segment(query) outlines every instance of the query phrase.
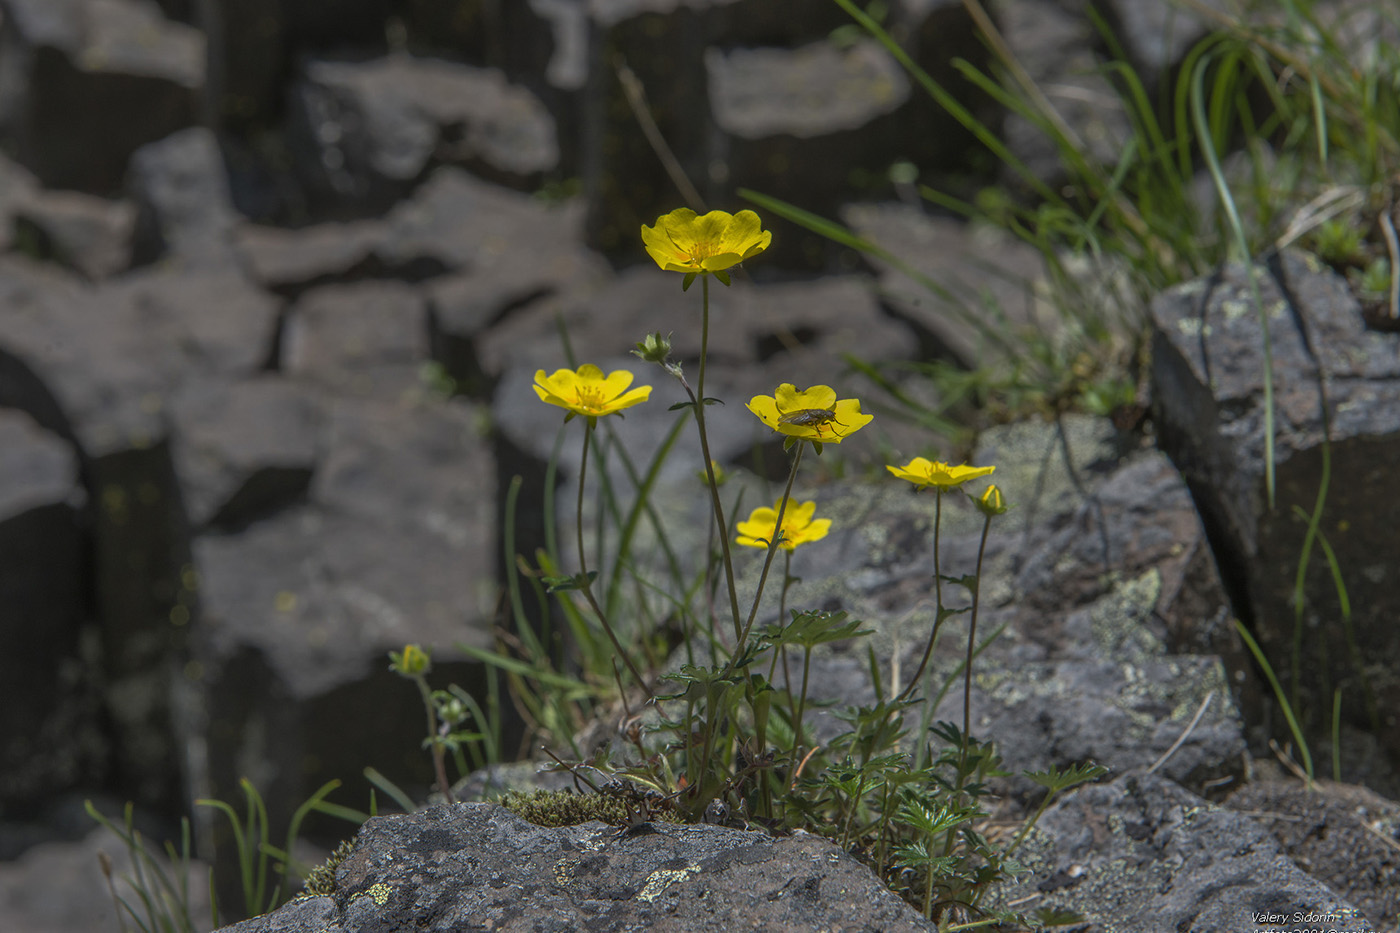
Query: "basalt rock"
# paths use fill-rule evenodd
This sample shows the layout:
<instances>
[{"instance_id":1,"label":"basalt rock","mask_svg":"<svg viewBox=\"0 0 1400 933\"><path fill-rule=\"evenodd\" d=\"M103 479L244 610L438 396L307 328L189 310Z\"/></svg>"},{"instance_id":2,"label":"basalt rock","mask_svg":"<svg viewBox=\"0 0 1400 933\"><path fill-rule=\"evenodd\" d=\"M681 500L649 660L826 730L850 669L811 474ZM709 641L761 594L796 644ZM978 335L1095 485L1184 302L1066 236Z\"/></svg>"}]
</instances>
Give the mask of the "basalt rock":
<instances>
[{"instance_id":1,"label":"basalt rock","mask_svg":"<svg viewBox=\"0 0 1400 933\"><path fill-rule=\"evenodd\" d=\"M336 868L334 893L295 902L277 912L225 928L226 933L342 931L409 926L430 933L480 928L508 931L577 929L727 931L739 928L906 932L935 928L882 884L867 868L827 841L803 833L786 838L710 825L688 826L646 824L625 833L596 822L558 828L537 827L492 804L463 804L429 809L410 816L370 820L360 832L353 853Z\"/></svg>"},{"instance_id":2,"label":"basalt rock","mask_svg":"<svg viewBox=\"0 0 1400 933\"><path fill-rule=\"evenodd\" d=\"M0 98L7 103L0 122L20 161L47 185L109 195L121 185L130 155L139 147L194 123L205 78L202 35L191 27L165 19L154 5L110 0L4 0L0 55L9 63L0 79Z\"/></svg>"},{"instance_id":3,"label":"basalt rock","mask_svg":"<svg viewBox=\"0 0 1400 933\"><path fill-rule=\"evenodd\" d=\"M1400 761L1395 725L1400 703L1400 630L1392 623L1400 604L1388 578L1400 503L1391 493L1386 465L1400 455L1400 335L1369 331L1345 282L1309 256L1288 252L1255 269L1264 321L1255 303L1244 265L1228 265L1219 274L1169 290L1152 303L1154 412L1163 449L1171 455L1193 492L1237 613L1247 620L1286 688L1303 698L1301 713L1319 737L1327 734L1334 689L1341 689L1343 718L1372 732L1395 761ZM1294 604L1294 583L1309 534L1308 519L1322 494L1325 498L1319 531L1325 537L1349 597L1350 619L1344 617L1329 563L1314 540L1304 585L1305 603ZM1275 491L1271 502L1267 486L1266 405L1264 397L1265 329L1272 358Z\"/></svg>"}]
</instances>

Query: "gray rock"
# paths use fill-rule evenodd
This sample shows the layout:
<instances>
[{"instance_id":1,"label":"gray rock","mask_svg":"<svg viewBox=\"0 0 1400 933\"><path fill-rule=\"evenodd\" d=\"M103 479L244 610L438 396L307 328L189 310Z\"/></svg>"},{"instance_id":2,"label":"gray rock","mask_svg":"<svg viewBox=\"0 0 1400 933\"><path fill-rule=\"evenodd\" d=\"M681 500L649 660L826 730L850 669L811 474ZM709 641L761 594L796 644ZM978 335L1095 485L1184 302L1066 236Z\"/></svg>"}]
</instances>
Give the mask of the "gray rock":
<instances>
[{"instance_id":1,"label":"gray rock","mask_svg":"<svg viewBox=\"0 0 1400 933\"><path fill-rule=\"evenodd\" d=\"M746 186L828 217L849 190L847 184L833 184L833 166L841 166L842 175L863 172L875 178L887 168L898 145L912 94L903 68L874 39L861 39L844 48L824 39L797 48L707 49L705 57L712 117L716 128L708 173L716 203L730 202L729 191ZM822 268L830 247L825 239L775 218L768 219L776 236L763 262L789 267Z\"/></svg>"},{"instance_id":2,"label":"gray rock","mask_svg":"<svg viewBox=\"0 0 1400 933\"><path fill-rule=\"evenodd\" d=\"M501 291L513 295L587 285L607 273L606 265L579 244L583 205L577 200L552 205L483 181L455 168L438 169L408 200L400 202L384 219L321 224L292 230L250 225L240 228L235 238L240 255L251 276L266 288L295 298L312 286L380 278L422 281L431 289L443 326L453 333L456 307L479 291Z\"/></svg>"},{"instance_id":3,"label":"gray rock","mask_svg":"<svg viewBox=\"0 0 1400 933\"><path fill-rule=\"evenodd\" d=\"M216 123L240 132L270 124L280 112L285 101L286 79L300 57L351 48L384 51L387 23L393 5L391 0L320 0L310 3L288 3L283 0L199 0L194 6L192 19L208 38L209 79L205 108Z\"/></svg>"},{"instance_id":4,"label":"gray rock","mask_svg":"<svg viewBox=\"0 0 1400 933\"><path fill-rule=\"evenodd\" d=\"M512 466L531 475L548 462L564 410L541 404L531 388L535 372L567 368L562 349L554 349L561 321L577 362L633 372L636 385L653 385L653 397L609 425L643 471L678 415L668 407L688 400L678 383L659 368L624 353L652 331L671 332L675 314L690 316L691 324L675 328L672 357L680 362L693 391L698 389L699 302L694 293L681 293L679 275L641 267L628 270L595 292L570 291L565 297L534 302L511 314L477 339L478 361L489 379L501 375L493 400L494 420L513 448L535 464ZM706 394L725 402L706 411L711 456L723 464L749 462L756 446L762 445L769 462L785 462L777 453L781 442L744 407L756 394L772 394L784 381L806 387L819 381L833 385L843 399L856 394L842 355L850 352L865 359L890 361L904 358L914 345L908 328L880 313L866 279L852 275L802 283L717 286L711 288L711 326ZM665 464L664 481L678 483L690 500L694 475L704 466L694 428L687 428ZM566 430L560 463L562 476L576 476L581 431ZM627 483L625 472L614 462L617 481ZM598 306L610 309L606 319L596 314Z\"/></svg>"},{"instance_id":5,"label":"gray rock","mask_svg":"<svg viewBox=\"0 0 1400 933\"><path fill-rule=\"evenodd\" d=\"M14 245L13 228L13 218L16 209L30 199L38 185L37 180L31 173L5 156L0 155L0 250L8 250Z\"/></svg>"},{"instance_id":6,"label":"gray rock","mask_svg":"<svg viewBox=\"0 0 1400 933\"><path fill-rule=\"evenodd\" d=\"M172 404L174 456L189 519L195 528L236 528L307 496L316 462L324 403L319 392L306 385L269 375L231 382L199 380L179 393Z\"/></svg>"},{"instance_id":7,"label":"gray rock","mask_svg":"<svg viewBox=\"0 0 1400 933\"><path fill-rule=\"evenodd\" d=\"M1330 423L1331 473L1322 525L1349 593L1356 649L1353 655L1341 625L1327 561L1314 549L1305 583L1303 618L1302 713L1325 745L1334 686L1343 688L1343 708L1349 720L1376 733L1391 756L1397 755L1395 716L1400 707L1400 682L1393 675L1400 652L1400 631L1391 623L1397 608L1395 590L1386 581L1400 509L1386 487L1382 465L1400 454L1400 335L1369 332L1345 282L1310 258L1289 252L1259 271L1259 283L1273 353L1277 498L1271 507L1266 494L1261 379L1264 343L1243 266L1227 266L1220 275L1174 288L1152 302L1154 411L1162 446L1182 470L1200 509L1236 606L1290 690L1294 623L1293 585L1308 523L1295 519L1294 507L1312 512L1323 476L1323 403ZM1372 722L1360 680L1361 664L1369 677L1379 723Z\"/></svg>"},{"instance_id":8,"label":"gray rock","mask_svg":"<svg viewBox=\"0 0 1400 933\"><path fill-rule=\"evenodd\" d=\"M1094 49L1098 37L1094 26L1083 12L1083 6L1027 0L1008 0L997 5L1001 33L1017 61L1037 84L1068 127L1077 135L1083 150L1104 164L1113 165L1120 156L1123 144L1132 130L1119 94L1099 70L1102 64ZM1000 133L1011 153L1027 167L1033 176L1052 185L1064 180L1068 174L1055 143L1039 127L1017 113L1006 114ZM1026 184L1008 169L1002 175L1017 188ZM1167 8L1150 1L1141 7Z\"/></svg>"},{"instance_id":9,"label":"gray rock","mask_svg":"<svg viewBox=\"0 0 1400 933\"><path fill-rule=\"evenodd\" d=\"M1032 327L1047 333L1053 320L1034 296L1034 284L1043 274L1043 260L1036 249L992 228L971 228L960 222L925 215L916 208L892 204L856 204L843 209L842 217L857 235L866 238L945 291L941 294L875 256L868 259L880 274L880 297L919 333L921 355L953 361L969 368L980 366L1004 367L1016 344L1006 345L1005 336Z\"/></svg>"},{"instance_id":10,"label":"gray rock","mask_svg":"<svg viewBox=\"0 0 1400 933\"><path fill-rule=\"evenodd\" d=\"M242 225L235 231L234 242L237 253L253 279L266 289L293 296L313 286L358 279L375 267L375 249L387 234L385 224L379 219L338 223L327 223L296 229L287 229L254 225Z\"/></svg>"},{"instance_id":11,"label":"gray rock","mask_svg":"<svg viewBox=\"0 0 1400 933\"><path fill-rule=\"evenodd\" d=\"M367 63L309 62L295 93L296 133L306 148L300 169L315 193L330 203L362 205L369 210L381 209L403 195L436 164L458 164L493 180L529 187L557 164L559 155L553 122L537 98L524 88L509 84L500 72L435 60L393 55Z\"/></svg>"},{"instance_id":12,"label":"gray rock","mask_svg":"<svg viewBox=\"0 0 1400 933\"><path fill-rule=\"evenodd\" d=\"M456 167L446 166L435 171L411 198L397 205L387 216L389 231L377 254L390 266L436 267L440 271L464 272L492 270L499 273L503 267L536 267L562 253L577 253L583 205L574 200L552 205L530 196L488 183Z\"/></svg>"},{"instance_id":13,"label":"gray rock","mask_svg":"<svg viewBox=\"0 0 1400 933\"><path fill-rule=\"evenodd\" d=\"M1162 777L1135 771L1107 783L1077 788L1049 807L1019 857L1033 872L1005 894L1021 910L1067 909L1079 912L1099 930L1234 930L1290 923L1297 911L1331 915L1338 927L1368 928L1351 902L1298 868L1264 829L1240 814L1213 806Z\"/></svg>"},{"instance_id":14,"label":"gray rock","mask_svg":"<svg viewBox=\"0 0 1400 933\"><path fill-rule=\"evenodd\" d=\"M107 892L107 883L100 868L99 853L104 853L111 859L117 892L133 905L140 905L134 891L124 880L132 875L132 865L125 846L105 829L95 828L89 819L86 835L78 843L51 842L35 846L13 861L0 862L0 916L4 916L6 933L59 933L120 928L120 923L131 921L129 916L119 917L117 904ZM207 866L195 860L187 877L190 913L197 923L210 917ZM163 854L156 854L156 863L174 879L180 876ZM103 808L114 821L120 822L119 811Z\"/></svg>"},{"instance_id":15,"label":"gray rock","mask_svg":"<svg viewBox=\"0 0 1400 933\"><path fill-rule=\"evenodd\" d=\"M81 628L86 619L84 541L78 511L84 503L75 453L70 445L38 427L26 413L0 407L0 600L6 608L0 616L0 636L8 646L0 661L0 815L31 808L80 783L101 778L101 748L97 723L99 705L80 644Z\"/></svg>"},{"instance_id":16,"label":"gray rock","mask_svg":"<svg viewBox=\"0 0 1400 933\"><path fill-rule=\"evenodd\" d=\"M817 42L791 50L775 48L735 49L726 53L716 48L707 49L706 60L712 111L718 127L746 141L785 134L807 141L846 131L869 131L872 120L896 112L910 97L909 81L898 64L875 40L862 40L841 48L827 42ZM822 149L805 150L814 161L822 161ZM795 167L786 163L776 174Z\"/></svg>"},{"instance_id":17,"label":"gray rock","mask_svg":"<svg viewBox=\"0 0 1400 933\"><path fill-rule=\"evenodd\" d=\"M1093 418L1069 418L1061 440L1054 425L1031 423L992 429L971 463L998 465L994 479L1013 509L993 523L984 560L978 640L1004 629L976 661L970 707L972 733L994 738L1012 774L1094 759L1117 770L1152 766L1181 738L1181 744L1160 766L1165 774L1196 787L1239 774L1245 743L1233 687L1234 665L1227 670L1215 657L1169 653L1172 626L1184 624L1180 582L1203 535L1185 486L1161 454L1137 451L1120 463L1111 425ZM871 628L886 695L907 683L922 655L934 617L931 545L935 500L891 479L874 486L821 485L796 494L817 501L817 514L834 520L828 539L797 549L791 571L804 581L788 595L788 608L843 608ZM811 695L843 705L874 702L864 643L848 643L818 653ZM974 571L983 518L958 495L942 504L941 572L955 577ZM931 662L933 692L950 680L953 686L932 717L962 724L962 663L968 634L966 615L947 620ZM1217 581L1198 592L1196 603L1217 612L1226 600ZM760 624L777 619L778 591L771 583L759 612ZM741 592L752 592L760 561L742 562ZM945 606L967 605L961 587L943 586ZM1032 793L1030 782L1018 777L1002 788L1017 797ZM818 719L818 731L838 724Z\"/></svg>"},{"instance_id":18,"label":"gray rock","mask_svg":"<svg viewBox=\"0 0 1400 933\"><path fill-rule=\"evenodd\" d=\"M14 140L17 158L47 185L108 195L122 182L128 158L137 148L195 122L198 96L204 81L203 38L195 29L165 19L154 4L109 0L6 0L0 42L8 65L0 82L1 121Z\"/></svg>"},{"instance_id":19,"label":"gray rock","mask_svg":"<svg viewBox=\"0 0 1400 933\"><path fill-rule=\"evenodd\" d=\"M1400 840L1400 805L1363 787L1322 780L1311 788L1298 781L1255 780L1227 798L1225 806L1252 817L1273 834L1290 858L1306 871L1358 907L1377 929L1393 929L1400 923L1400 861L1395 847Z\"/></svg>"},{"instance_id":20,"label":"gray rock","mask_svg":"<svg viewBox=\"0 0 1400 933\"><path fill-rule=\"evenodd\" d=\"M434 686L456 683L479 694L484 688L480 665L466 663L454 644L487 645L498 602L494 472L473 410L464 404L429 401L395 404L344 399L327 404L308 504L273 514L231 534L204 534L195 543L202 615L194 649L200 672L198 686L211 732L225 738L208 746L208 792L229 796L251 761L264 762L254 780L277 819L284 819L324 781L357 773L364 767L363 748L373 746L376 766L406 787L425 787L433 779L417 733L402 724L422 720L421 700L412 684L388 672L387 653L413 641L434 650ZM356 742L343 741L346 722L354 723Z\"/></svg>"},{"instance_id":21,"label":"gray rock","mask_svg":"<svg viewBox=\"0 0 1400 933\"><path fill-rule=\"evenodd\" d=\"M428 328L426 304L419 290L405 284L388 281L343 285L330 285L307 292L291 307L284 331L281 366L287 373L342 392L391 398L418 386L418 369L428 358Z\"/></svg>"},{"instance_id":22,"label":"gray rock","mask_svg":"<svg viewBox=\"0 0 1400 933\"><path fill-rule=\"evenodd\" d=\"M171 717L171 673L181 669L194 600L186 514L172 459L165 409L174 393L196 379L239 376L256 369L268 355L276 309L272 300L229 271L206 270L172 273L155 269L89 288L23 263L10 261L0 339L11 355L17 403L48 429L75 442L84 459L85 479L92 491L92 576L89 583L100 622L106 709L115 733L116 760L127 794L144 803L162 807L179 798L179 747Z\"/></svg>"},{"instance_id":23,"label":"gray rock","mask_svg":"<svg viewBox=\"0 0 1400 933\"><path fill-rule=\"evenodd\" d=\"M1171 69L1179 64L1193 45L1203 38L1212 24L1211 20L1190 9L1157 3L1150 0L1115 0L1103 6L1103 14L1137 71L1149 78L1149 91L1168 76ZM1226 5L1215 0L1201 6L1215 13L1227 16L1231 13Z\"/></svg>"},{"instance_id":24,"label":"gray rock","mask_svg":"<svg viewBox=\"0 0 1400 933\"><path fill-rule=\"evenodd\" d=\"M76 192L54 192L32 193L15 205L14 218L15 238L20 249L34 256L55 261L77 272L90 280L100 280L126 270L131 262L133 233L136 221L136 209L130 202L109 200Z\"/></svg>"},{"instance_id":25,"label":"gray rock","mask_svg":"<svg viewBox=\"0 0 1400 933\"><path fill-rule=\"evenodd\" d=\"M881 883L867 868L823 839L803 834L782 838L714 826L651 824L624 834L597 822L555 829L534 826L493 804L465 804L429 809L409 816L371 820L360 832L355 850L336 870L336 893L307 900L269 915L224 928L231 933L283 930L355 930L378 924L412 924L426 931L451 931L478 924L501 930L572 930L601 925L615 931L668 930L725 931L741 928L864 931L922 931L934 928Z\"/></svg>"},{"instance_id":26,"label":"gray rock","mask_svg":"<svg viewBox=\"0 0 1400 933\"><path fill-rule=\"evenodd\" d=\"M684 204L648 140L638 131L637 121L615 66L622 61L644 89L649 113L689 180L704 191L710 177L708 151L710 103L703 51L721 34L724 8L737 0L596 0L589 5L590 21L587 103L580 129L582 180L589 207L585 242L615 259L631 263L646 258L637 235L641 224L654 224L656 217Z\"/></svg>"},{"instance_id":27,"label":"gray rock","mask_svg":"<svg viewBox=\"0 0 1400 933\"><path fill-rule=\"evenodd\" d=\"M225 166L217 140L211 131L203 127L187 129L141 148L132 156L128 187L142 214L135 251L140 261L164 258L188 264L226 265L231 255L230 237L236 220Z\"/></svg>"}]
</instances>

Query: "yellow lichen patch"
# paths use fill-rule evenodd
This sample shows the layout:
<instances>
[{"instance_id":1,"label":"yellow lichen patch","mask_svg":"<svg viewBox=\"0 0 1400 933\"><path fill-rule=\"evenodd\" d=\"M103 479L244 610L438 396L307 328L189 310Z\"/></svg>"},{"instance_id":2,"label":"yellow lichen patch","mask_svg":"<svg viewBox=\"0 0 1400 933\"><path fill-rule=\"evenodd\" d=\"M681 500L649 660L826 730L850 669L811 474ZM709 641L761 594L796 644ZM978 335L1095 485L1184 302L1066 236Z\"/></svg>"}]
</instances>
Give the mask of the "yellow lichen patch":
<instances>
[{"instance_id":1,"label":"yellow lichen patch","mask_svg":"<svg viewBox=\"0 0 1400 933\"><path fill-rule=\"evenodd\" d=\"M376 905L381 907L385 905L393 891L392 886L384 882L376 882L364 891L357 893L353 899L356 899L368 897L374 901Z\"/></svg>"},{"instance_id":2,"label":"yellow lichen patch","mask_svg":"<svg viewBox=\"0 0 1400 933\"><path fill-rule=\"evenodd\" d=\"M640 892L636 896L637 900L652 902L672 884L686 880L692 875L700 871L699 865L692 864L683 869L658 869L650 873Z\"/></svg>"},{"instance_id":3,"label":"yellow lichen patch","mask_svg":"<svg viewBox=\"0 0 1400 933\"><path fill-rule=\"evenodd\" d=\"M574 880L573 876L574 872L581 863L581 858L570 856L559 860L555 865L553 871L555 883L561 887L568 887L573 884Z\"/></svg>"}]
</instances>

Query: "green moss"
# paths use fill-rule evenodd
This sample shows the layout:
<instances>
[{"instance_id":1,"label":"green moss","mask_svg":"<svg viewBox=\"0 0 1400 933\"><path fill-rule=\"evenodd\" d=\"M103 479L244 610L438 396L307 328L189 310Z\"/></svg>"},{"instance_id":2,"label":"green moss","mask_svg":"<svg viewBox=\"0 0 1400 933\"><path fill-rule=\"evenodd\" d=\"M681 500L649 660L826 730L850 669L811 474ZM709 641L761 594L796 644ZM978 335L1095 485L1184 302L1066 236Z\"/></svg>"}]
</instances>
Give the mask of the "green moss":
<instances>
[{"instance_id":1,"label":"green moss","mask_svg":"<svg viewBox=\"0 0 1400 933\"><path fill-rule=\"evenodd\" d=\"M332 895L335 890L335 873L337 868L354 850L354 840L345 840L332 852L325 863L309 872L303 884L304 893L311 895Z\"/></svg>"},{"instance_id":2,"label":"green moss","mask_svg":"<svg viewBox=\"0 0 1400 933\"><path fill-rule=\"evenodd\" d=\"M614 825L624 825L632 821L626 802L619 798L594 794L580 794L562 791L535 790L527 792L508 792L500 800L500 805L528 821L537 825L552 827L575 825L595 820ZM649 813L648 819L663 822L680 822L673 812Z\"/></svg>"}]
</instances>

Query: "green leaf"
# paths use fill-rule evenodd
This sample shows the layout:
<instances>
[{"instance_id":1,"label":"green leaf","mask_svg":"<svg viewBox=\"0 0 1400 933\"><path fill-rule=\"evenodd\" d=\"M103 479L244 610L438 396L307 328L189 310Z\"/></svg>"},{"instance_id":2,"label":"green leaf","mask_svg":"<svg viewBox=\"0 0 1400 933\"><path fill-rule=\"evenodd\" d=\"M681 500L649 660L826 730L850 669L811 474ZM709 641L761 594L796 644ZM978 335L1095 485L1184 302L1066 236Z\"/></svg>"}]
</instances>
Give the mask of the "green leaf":
<instances>
[{"instance_id":1,"label":"green leaf","mask_svg":"<svg viewBox=\"0 0 1400 933\"><path fill-rule=\"evenodd\" d=\"M725 286L731 286L730 274L727 271L721 270L714 273L715 277Z\"/></svg>"},{"instance_id":2,"label":"green leaf","mask_svg":"<svg viewBox=\"0 0 1400 933\"><path fill-rule=\"evenodd\" d=\"M690 272L692 273L686 273L683 282L683 292L688 290L693 283L698 273Z\"/></svg>"},{"instance_id":3,"label":"green leaf","mask_svg":"<svg viewBox=\"0 0 1400 933\"><path fill-rule=\"evenodd\" d=\"M976 574L968 574L956 577L946 575L940 575L940 578L943 582L964 587L970 592L973 592L977 586L978 578Z\"/></svg>"},{"instance_id":4,"label":"green leaf","mask_svg":"<svg viewBox=\"0 0 1400 933\"><path fill-rule=\"evenodd\" d=\"M1025 776L1054 794L1081 784L1094 781L1110 773L1108 769L1093 762L1072 765L1062 772L1052 766L1048 770L1036 772L1024 771Z\"/></svg>"},{"instance_id":5,"label":"green leaf","mask_svg":"<svg viewBox=\"0 0 1400 933\"><path fill-rule=\"evenodd\" d=\"M597 571L589 571L585 574L582 573L568 576L551 576L543 577L542 580L546 585L548 593L554 593L563 591L585 589L598 576Z\"/></svg>"},{"instance_id":6,"label":"green leaf","mask_svg":"<svg viewBox=\"0 0 1400 933\"><path fill-rule=\"evenodd\" d=\"M828 612L791 610L792 620L788 625L769 625L761 635L770 646L796 645L809 649L819 644L838 641L873 633L872 629L861 629L863 622L859 620L846 621L848 613L844 611Z\"/></svg>"}]
</instances>

